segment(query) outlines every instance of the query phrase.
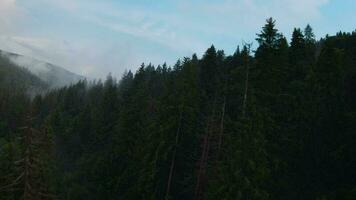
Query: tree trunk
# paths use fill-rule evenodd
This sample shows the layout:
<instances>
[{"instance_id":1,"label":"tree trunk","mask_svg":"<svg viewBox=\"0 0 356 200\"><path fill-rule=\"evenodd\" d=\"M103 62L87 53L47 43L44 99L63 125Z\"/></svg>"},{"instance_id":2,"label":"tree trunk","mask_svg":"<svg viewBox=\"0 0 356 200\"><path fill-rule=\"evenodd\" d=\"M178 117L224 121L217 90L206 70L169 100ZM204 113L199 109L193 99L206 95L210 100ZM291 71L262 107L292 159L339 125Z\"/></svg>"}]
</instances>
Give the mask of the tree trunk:
<instances>
[{"instance_id":1,"label":"tree trunk","mask_svg":"<svg viewBox=\"0 0 356 200\"><path fill-rule=\"evenodd\" d=\"M206 170L208 162L209 153L210 149L210 140L212 133L211 133L213 129L215 115L216 103L217 95L215 94L213 106L213 111L211 115L208 120L207 126L206 133L204 136L203 143L202 153L199 166L197 181L197 183L195 191L195 199L199 200L202 199L203 188L205 184L206 180Z\"/></svg>"},{"instance_id":2,"label":"tree trunk","mask_svg":"<svg viewBox=\"0 0 356 200\"><path fill-rule=\"evenodd\" d=\"M222 113L220 125L220 131L219 135L218 148L218 156L220 156L221 149L222 143L223 134L224 130L224 119L225 115L226 101L226 96L224 96L224 98L222 108Z\"/></svg>"},{"instance_id":3,"label":"tree trunk","mask_svg":"<svg viewBox=\"0 0 356 200\"><path fill-rule=\"evenodd\" d=\"M180 135L181 126L182 122L183 111L181 109L179 120L178 127L176 132L175 145L173 153L172 158L170 169L167 185L166 196L165 198L167 199L169 196L172 180L174 168L175 167L175 163L177 148Z\"/></svg>"},{"instance_id":4,"label":"tree trunk","mask_svg":"<svg viewBox=\"0 0 356 200\"><path fill-rule=\"evenodd\" d=\"M246 63L247 67L246 65L246 72L245 85L245 89L243 99L242 114L242 115L245 119L246 116L246 112L247 98L248 91L249 77L249 63Z\"/></svg>"}]
</instances>

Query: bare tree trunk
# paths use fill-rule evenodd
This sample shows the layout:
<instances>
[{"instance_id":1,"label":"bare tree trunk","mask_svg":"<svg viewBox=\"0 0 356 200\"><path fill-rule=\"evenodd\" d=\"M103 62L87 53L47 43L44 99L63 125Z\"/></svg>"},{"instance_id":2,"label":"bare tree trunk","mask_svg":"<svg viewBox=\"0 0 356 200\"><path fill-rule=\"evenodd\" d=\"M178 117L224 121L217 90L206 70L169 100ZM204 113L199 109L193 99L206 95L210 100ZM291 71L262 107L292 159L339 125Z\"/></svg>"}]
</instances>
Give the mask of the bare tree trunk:
<instances>
[{"instance_id":1,"label":"bare tree trunk","mask_svg":"<svg viewBox=\"0 0 356 200\"><path fill-rule=\"evenodd\" d=\"M220 156L221 149L223 136L224 128L224 119L225 115L226 101L226 96L224 96L224 98L222 108L222 113L220 125L219 141L218 144L218 156Z\"/></svg>"},{"instance_id":2,"label":"bare tree trunk","mask_svg":"<svg viewBox=\"0 0 356 200\"><path fill-rule=\"evenodd\" d=\"M209 138L208 135L209 135L208 133L204 135L203 143L202 154L200 160L199 168L198 173L197 182L195 192L195 196L197 200L200 199L201 191L201 184L203 177L204 179L205 171L205 161L207 150L208 142ZM207 129L209 129L206 131L210 131L210 124L209 122Z\"/></svg>"},{"instance_id":3,"label":"bare tree trunk","mask_svg":"<svg viewBox=\"0 0 356 200\"><path fill-rule=\"evenodd\" d=\"M24 161L24 200L28 200L32 199L33 191L32 177L33 175L33 160L34 162L33 153L33 148L32 150L33 142L33 135L32 131L30 127L27 127L27 129L25 132L24 140L26 147Z\"/></svg>"},{"instance_id":4,"label":"bare tree trunk","mask_svg":"<svg viewBox=\"0 0 356 200\"><path fill-rule=\"evenodd\" d=\"M177 148L178 142L179 140L182 121L183 112L181 109L179 120L178 127L176 132L175 145L173 153L172 158L170 169L167 185L166 198L166 200L169 196L171 185L175 163Z\"/></svg>"},{"instance_id":5,"label":"bare tree trunk","mask_svg":"<svg viewBox=\"0 0 356 200\"><path fill-rule=\"evenodd\" d=\"M52 199L56 198L49 191L47 186L41 178L45 177L43 173L44 169L43 162L40 155L41 152L45 152L47 153L49 149L43 149L44 145L50 145L46 139L47 135L45 135L41 132L37 130L32 128L32 120L31 115L27 118L27 126L19 128L25 132L21 138L25 147L24 152L22 158L14 162L14 165L18 168L21 173L20 175L16 176L11 184L0 188L0 191L22 191L22 196L23 200Z\"/></svg>"},{"instance_id":6,"label":"bare tree trunk","mask_svg":"<svg viewBox=\"0 0 356 200\"><path fill-rule=\"evenodd\" d=\"M246 72L245 85L245 89L243 99L242 115L245 119L246 113L247 97L248 93L249 77L249 66L250 66L248 61L248 57L245 61L246 63ZM249 44L248 47L248 51L249 53L250 49L251 44Z\"/></svg>"},{"instance_id":7,"label":"bare tree trunk","mask_svg":"<svg viewBox=\"0 0 356 200\"><path fill-rule=\"evenodd\" d=\"M206 170L208 162L209 153L210 149L210 139L212 134L214 122L215 115L216 103L217 95L215 94L213 106L213 111L211 116L209 117L207 125L206 133L204 136L202 152L202 155L200 161L198 173L196 189L195 190L195 199L199 200L202 199L203 188L205 184L204 181L206 182Z\"/></svg>"}]
</instances>

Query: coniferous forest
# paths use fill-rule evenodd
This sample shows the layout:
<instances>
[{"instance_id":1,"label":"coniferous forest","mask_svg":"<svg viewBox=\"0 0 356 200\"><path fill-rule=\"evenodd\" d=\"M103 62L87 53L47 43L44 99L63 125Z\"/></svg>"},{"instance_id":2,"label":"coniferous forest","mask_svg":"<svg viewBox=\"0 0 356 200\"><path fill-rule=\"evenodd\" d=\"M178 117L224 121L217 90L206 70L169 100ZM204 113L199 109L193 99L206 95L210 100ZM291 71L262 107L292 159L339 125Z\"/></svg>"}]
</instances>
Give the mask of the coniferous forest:
<instances>
[{"instance_id":1,"label":"coniferous forest","mask_svg":"<svg viewBox=\"0 0 356 200\"><path fill-rule=\"evenodd\" d=\"M200 59L195 55L178 60L175 66L143 64L135 73L128 71L118 80L109 75L105 81L81 81L69 86L29 95L29 91L44 90L47 86L24 69L16 69L3 57L0 63L0 200L31 199L70 199L114 199L215 200L304 199L323 200L340 199L351 200L356 199L356 32L348 33L342 32L316 40L312 29L309 25L304 29L295 28L289 43L283 34L278 31L275 21L271 17L257 35L257 45L254 51L248 43L238 48L233 55L227 55L211 46Z\"/></svg>"}]
</instances>

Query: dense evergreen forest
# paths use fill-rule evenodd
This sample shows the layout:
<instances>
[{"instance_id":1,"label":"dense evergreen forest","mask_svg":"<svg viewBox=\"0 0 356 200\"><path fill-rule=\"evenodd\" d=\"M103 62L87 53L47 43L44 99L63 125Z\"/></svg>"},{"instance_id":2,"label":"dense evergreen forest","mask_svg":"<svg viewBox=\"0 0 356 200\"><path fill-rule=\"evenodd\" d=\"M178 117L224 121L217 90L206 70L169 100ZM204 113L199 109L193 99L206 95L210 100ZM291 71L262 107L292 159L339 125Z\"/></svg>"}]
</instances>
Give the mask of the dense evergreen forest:
<instances>
[{"instance_id":1,"label":"dense evergreen forest","mask_svg":"<svg viewBox=\"0 0 356 200\"><path fill-rule=\"evenodd\" d=\"M31 98L17 85L33 83L45 86L32 76L17 77L24 81L12 82L5 78L14 71L4 59L0 63L0 185L0 200L31 199L166 199L225 200L246 199L309 199L320 200L341 199L356 200L356 32L342 33L316 40L309 24L304 30L295 28L290 42L277 30L274 19L268 19L257 37L258 46L255 52L247 44L237 49L233 55L227 55L211 46L200 59L196 55L179 60L172 68L166 65L156 66L143 64L135 73L128 71L119 81L110 76L104 81L88 82L84 81ZM27 74L22 69L19 74Z\"/></svg>"}]
</instances>

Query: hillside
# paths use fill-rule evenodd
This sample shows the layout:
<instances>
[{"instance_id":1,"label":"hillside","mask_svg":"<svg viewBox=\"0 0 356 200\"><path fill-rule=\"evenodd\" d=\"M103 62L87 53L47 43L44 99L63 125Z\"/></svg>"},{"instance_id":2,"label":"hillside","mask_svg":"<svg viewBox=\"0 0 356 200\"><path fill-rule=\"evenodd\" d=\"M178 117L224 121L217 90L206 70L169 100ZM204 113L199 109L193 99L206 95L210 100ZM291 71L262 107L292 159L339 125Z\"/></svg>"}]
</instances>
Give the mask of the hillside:
<instances>
[{"instance_id":1,"label":"hillside","mask_svg":"<svg viewBox=\"0 0 356 200\"><path fill-rule=\"evenodd\" d=\"M85 79L85 77L78 75L67 70L61 67L45 62L25 56L13 53L2 51L0 49L0 54L7 59L12 63L21 67L25 68L44 82L51 88L58 88L75 83L81 80Z\"/></svg>"},{"instance_id":2,"label":"hillside","mask_svg":"<svg viewBox=\"0 0 356 200\"><path fill-rule=\"evenodd\" d=\"M5 56L1 53L0 54L0 89L4 90L15 91L26 91L31 94L39 93L44 90L48 89L48 84L33 74L28 70L25 68L20 67L12 62Z\"/></svg>"}]
</instances>

